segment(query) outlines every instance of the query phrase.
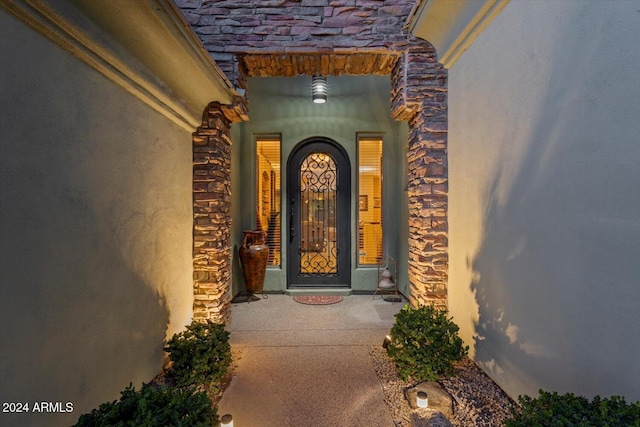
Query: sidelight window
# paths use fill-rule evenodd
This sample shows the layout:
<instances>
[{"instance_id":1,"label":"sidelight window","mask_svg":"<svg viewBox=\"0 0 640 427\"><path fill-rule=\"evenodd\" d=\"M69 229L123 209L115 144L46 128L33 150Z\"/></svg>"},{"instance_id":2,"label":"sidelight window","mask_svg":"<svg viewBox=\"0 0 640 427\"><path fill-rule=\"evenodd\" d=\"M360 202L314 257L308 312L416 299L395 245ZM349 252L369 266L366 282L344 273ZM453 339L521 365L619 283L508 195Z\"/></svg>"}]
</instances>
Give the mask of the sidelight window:
<instances>
[{"instance_id":1,"label":"sidelight window","mask_svg":"<svg viewBox=\"0 0 640 427\"><path fill-rule=\"evenodd\" d=\"M281 163L280 159L281 139L278 134L274 136L261 136L256 139L257 157L257 200L258 226L266 235L266 243L269 248L268 266L281 266L281 217L280 206L281 194L280 183Z\"/></svg>"},{"instance_id":2,"label":"sidelight window","mask_svg":"<svg viewBox=\"0 0 640 427\"><path fill-rule=\"evenodd\" d=\"M383 257L383 227L382 204L382 137L374 135L358 135L358 222L359 226L358 237L358 265L376 265Z\"/></svg>"}]
</instances>

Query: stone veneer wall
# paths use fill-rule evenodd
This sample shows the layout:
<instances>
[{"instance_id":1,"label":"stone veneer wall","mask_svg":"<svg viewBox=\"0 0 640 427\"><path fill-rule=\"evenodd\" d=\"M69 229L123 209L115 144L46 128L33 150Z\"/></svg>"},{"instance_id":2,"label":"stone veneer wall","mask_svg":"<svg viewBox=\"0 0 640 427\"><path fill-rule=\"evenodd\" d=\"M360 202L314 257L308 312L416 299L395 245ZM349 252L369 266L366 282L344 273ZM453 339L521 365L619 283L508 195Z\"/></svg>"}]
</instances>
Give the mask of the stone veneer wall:
<instances>
[{"instance_id":1,"label":"stone veneer wall","mask_svg":"<svg viewBox=\"0 0 640 427\"><path fill-rule=\"evenodd\" d=\"M395 119L409 121L408 179L410 236L409 241L409 275L412 305L431 303L447 307L448 244L447 237L447 71L437 60L435 49L427 42L415 38L403 28L415 0L288 0L259 1L237 0L176 0L184 15L216 62L238 88L247 89L246 77L289 77L301 75L358 75L369 74L392 75L391 114ZM228 152L216 149L207 152L205 161L199 149L211 143L200 140L217 129L225 136L222 143L228 145L228 123L218 117L195 133L194 140L194 252L196 317L227 318L230 271L228 174L205 173L206 168L227 166ZM224 160L212 160L218 154L224 154Z\"/></svg>"},{"instance_id":2,"label":"stone veneer wall","mask_svg":"<svg viewBox=\"0 0 640 427\"><path fill-rule=\"evenodd\" d=\"M193 238L194 294L194 319L203 320L210 319L220 323L226 323L230 317L231 261L231 245L230 241L231 219L231 140L229 135L231 123L247 119L240 109L214 102L208 106L203 115L202 125L193 133L193 213L194 217Z\"/></svg>"},{"instance_id":3,"label":"stone veneer wall","mask_svg":"<svg viewBox=\"0 0 640 427\"><path fill-rule=\"evenodd\" d=\"M241 84L244 64L243 58L249 54L282 54L294 58L290 65L292 74L283 74L285 67L272 76L285 76L333 70L322 74L351 74L373 60L379 55L383 57L402 51L408 40L408 34L402 29L416 0L269 0L261 1L239 0L176 0L186 18L216 62L232 81ZM267 60L246 68L250 76L270 76L262 71L271 67L271 61ZM329 55L339 55L339 60L333 61ZM424 43L414 38L412 43ZM380 65L386 62L378 57ZM308 60L297 60L306 56ZM313 56L320 60L315 62Z\"/></svg>"},{"instance_id":4,"label":"stone veneer wall","mask_svg":"<svg viewBox=\"0 0 640 427\"><path fill-rule=\"evenodd\" d=\"M441 308L447 308L448 252L448 225L447 212L448 202L447 141L447 70L435 61L435 53L431 47L410 47L397 64L392 75L392 115L398 120L409 120L409 138L407 187L409 202L409 256L408 261L411 304L415 306L432 303Z\"/></svg>"}]
</instances>

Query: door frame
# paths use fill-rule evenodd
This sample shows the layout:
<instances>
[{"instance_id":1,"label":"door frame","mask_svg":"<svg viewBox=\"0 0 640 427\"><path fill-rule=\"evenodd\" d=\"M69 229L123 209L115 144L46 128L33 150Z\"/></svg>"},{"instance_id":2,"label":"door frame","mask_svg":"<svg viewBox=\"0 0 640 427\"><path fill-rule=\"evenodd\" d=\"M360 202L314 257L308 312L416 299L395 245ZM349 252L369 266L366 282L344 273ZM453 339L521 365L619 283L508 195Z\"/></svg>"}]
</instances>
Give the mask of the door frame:
<instances>
[{"instance_id":1,"label":"door frame","mask_svg":"<svg viewBox=\"0 0 640 427\"><path fill-rule=\"evenodd\" d=\"M298 143L292 150L288 157L286 173L287 178L286 211L287 219L285 236L287 263L287 289L323 288L340 289L351 288L351 232L353 219L351 213L351 167L348 154L344 148L335 141L327 137L315 136L306 139ZM314 152L325 152L333 156L338 171L337 194L336 202L337 210L336 232L338 272L336 276L323 277L302 275L298 274L300 258L296 243L297 239L292 227L300 221L300 209L296 206L299 196L299 168L302 161L309 154Z\"/></svg>"}]
</instances>

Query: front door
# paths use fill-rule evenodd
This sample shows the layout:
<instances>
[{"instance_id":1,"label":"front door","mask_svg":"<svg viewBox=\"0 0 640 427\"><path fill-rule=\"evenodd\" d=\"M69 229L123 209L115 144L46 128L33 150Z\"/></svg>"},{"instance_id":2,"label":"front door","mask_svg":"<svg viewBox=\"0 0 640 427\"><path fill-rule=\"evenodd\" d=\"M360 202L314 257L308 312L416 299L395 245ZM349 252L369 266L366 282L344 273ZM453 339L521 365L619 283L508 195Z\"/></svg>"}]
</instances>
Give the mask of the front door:
<instances>
[{"instance_id":1,"label":"front door","mask_svg":"<svg viewBox=\"0 0 640 427\"><path fill-rule=\"evenodd\" d=\"M348 157L343 148L333 141L327 138L316 137L303 141L294 148L287 163L288 236L287 243L287 272L288 288L321 288L350 287L350 260L351 224L350 216L351 174Z\"/></svg>"}]
</instances>

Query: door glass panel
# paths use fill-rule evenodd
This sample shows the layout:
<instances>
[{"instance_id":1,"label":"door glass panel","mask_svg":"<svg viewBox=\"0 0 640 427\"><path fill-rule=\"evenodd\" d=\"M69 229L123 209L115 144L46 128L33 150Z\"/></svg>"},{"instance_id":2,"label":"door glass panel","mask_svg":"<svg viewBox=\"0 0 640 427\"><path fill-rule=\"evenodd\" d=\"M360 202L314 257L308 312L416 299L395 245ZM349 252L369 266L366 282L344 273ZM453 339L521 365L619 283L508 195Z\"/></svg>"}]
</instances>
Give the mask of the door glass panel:
<instances>
[{"instance_id":1,"label":"door glass panel","mask_svg":"<svg viewBox=\"0 0 640 427\"><path fill-rule=\"evenodd\" d=\"M300 169L300 222L299 226L300 234L300 257L299 274L315 276L330 276L338 274L338 266L337 257L338 251L336 239L336 208L337 170L335 160L327 153L312 153L303 159Z\"/></svg>"}]
</instances>

